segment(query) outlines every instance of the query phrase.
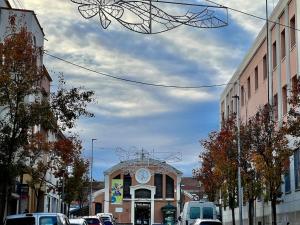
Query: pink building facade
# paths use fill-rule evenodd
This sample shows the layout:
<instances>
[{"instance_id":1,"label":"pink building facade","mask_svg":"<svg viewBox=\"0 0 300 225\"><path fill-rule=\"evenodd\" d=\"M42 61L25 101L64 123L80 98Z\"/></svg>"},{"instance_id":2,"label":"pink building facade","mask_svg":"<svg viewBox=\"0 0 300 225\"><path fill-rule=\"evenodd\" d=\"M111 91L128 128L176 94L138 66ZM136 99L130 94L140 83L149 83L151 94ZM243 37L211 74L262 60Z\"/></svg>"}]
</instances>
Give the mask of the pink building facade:
<instances>
[{"instance_id":1,"label":"pink building facade","mask_svg":"<svg viewBox=\"0 0 300 225\"><path fill-rule=\"evenodd\" d=\"M300 73L300 34L298 30L300 22L300 0L280 0L271 15L269 19L277 24L270 22L268 33L269 52L267 55L267 29L265 25L257 37L252 47L247 54L241 64L232 77L221 96L220 103L220 118L225 118L236 111L236 102L233 96L238 94L240 101L240 110L241 120L245 121L251 117L257 112L258 108L265 105L269 102L275 106L275 117L279 125L285 120L289 105L287 100L290 95L290 91L295 83ZM282 193L283 191L282 202L277 206L278 214L278 222L281 224L300 224L300 149L295 149L294 154L291 158L289 176L283 176ZM256 203L255 220L255 224L270 224L271 218L270 219L271 211L270 203L261 201ZM225 225L231 223L231 212L225 210L223 217ZM244 224L248 224L248 209L246 204L243 210L243 216ZM238 209L236 209L236 215L238 215ZM287 26L279 25L280 23Z\"/></svg>"}]
</instances>

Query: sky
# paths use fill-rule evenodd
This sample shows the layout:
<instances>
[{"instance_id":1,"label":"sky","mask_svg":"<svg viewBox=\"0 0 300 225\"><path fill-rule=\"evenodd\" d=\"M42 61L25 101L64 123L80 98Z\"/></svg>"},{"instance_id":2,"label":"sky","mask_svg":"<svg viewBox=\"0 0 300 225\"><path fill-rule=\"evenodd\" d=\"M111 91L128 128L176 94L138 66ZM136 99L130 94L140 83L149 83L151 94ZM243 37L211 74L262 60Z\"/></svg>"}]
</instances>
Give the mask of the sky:
<instances>
[{"instance_id":1,"label":"sky","mask_svg":"<svg viewBox=\"0 0 300 225\"><path fill-rule=\"evenodd\" d=\"M213 29L199 29L185 26L181 26L165 33L149 35L135 33L121 26L116 20L112 19L110 26L106 29L102 29L97 16L92 19L84 19L77 10L78 5L68 0L10 0L13 7L34 10L45 33L45 49L51 54L96 71L128 79L159 84L181 86L195 86L221 84L227 83L243 59L265 22L257 19L229 10L229 25L223 28ZM91 160L92 139L97 139L94 143L93 178L97 180L103 180L103 171L116 164L128 153L143 149L154 154L154 157L165 160L183 172L183 176L192 176L192 170L200 166L198 155L202 152L200 141L208 136L209 132L219 129L219 99L224 87L220 87L196 89L184 89L153 87L127 83L84 70L45 55L44 63L53 79L52 89L55 90L59 74L63 73L68 85L72 87L84 86L85 90L95 90L96 103L89 105L88 109L95 114L95 118L83 118L79 120L75 132L81 137L84 148L83 156ZM265 0L215 0L217 3L260 16L265 18ZM175 14L186 10L173 6L169 10ZM273 9L278 0L269 0L269 10ZM187 0L184 2L210 4L205 1ZM175 160L175 156L179 156L180 160Z\"/></svg>"}]
</instances>

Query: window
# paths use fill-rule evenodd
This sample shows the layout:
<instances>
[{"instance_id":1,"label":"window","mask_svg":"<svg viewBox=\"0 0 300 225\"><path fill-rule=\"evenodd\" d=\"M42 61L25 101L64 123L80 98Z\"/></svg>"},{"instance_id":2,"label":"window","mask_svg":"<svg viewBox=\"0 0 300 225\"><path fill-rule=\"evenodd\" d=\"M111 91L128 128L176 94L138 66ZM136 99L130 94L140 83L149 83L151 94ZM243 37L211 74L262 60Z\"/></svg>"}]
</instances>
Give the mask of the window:
<instances>
[{"instance_id":1,"label":"window","mask_svg":"<svg viewBox=\"0 0 300 225\"><path fill-rule=\"evenodd\" d=\"M287 171L285 171L284 175L284 179L285 193L289 193L291 190L290 174L290 171L288 167Z\"/></svg>"},{"instance_id":2,"label":"window","mask_svg":"<svg viewBox=\"0 0 300 225\"><path fill-rule=\"evenodd\" d=\"M235 110L234 109L233 98L231 101L231 113L234 113Z\"/></svg>"},{"instance_id":3,"label":"window","mask_svg":"<svg viewBox=\"0 0 300 225\"><path fill-rule=\"evenodd\" d=\"M126 174L128 175L124 175L123 191L124 198L131 198L130 191L130 187L132 183L132 180L130 174Z\"/></svg>"},{"instance_id":4,"label":"window","mask_svg":"<svg viewBox=\"0 0 300 225\"><path fill-rule=\"evenodd\" d=\"M277 121L278 119L278 95L276 95L278 94L274 95L274 103L273 107L275 108L273 108L274 112L274 120Z\"/></svg>"},{"instance_id":5,"label":"window","mask_svg":"<svg viewBox=\"0 0 300 225\"><path fill-rule=\"evenodd\" d=\"M282 109L283 115L286 115L287 111L287 106L288 108L287 104L287 100L288 102L287 97L287 86L284 86L282 89Z\"/></svg>"},{"instance_id":6,"label":"window","mask_svg":"<svg viewBox=\"0 0 300 225\"><path fill-rule=\"evenodd\" d=\"M247 82L248 95L248 99L252 98L251 97L251 86L250 77L248 77Z\"/></svg>"},{"instance_id":7,"label":"window","mask_svg":"<svg viewBox=\"0 0 300 225\"><path fill-rule=\"evenodd\" d=\"M272 55L273 65L273 69L275 69L277 65L277 56L276 58L277 54L276 45L276 41L275 41L272 46Z\"/></svg>"},{"instance_id":8,"label":"window","mask_svg":"<svg viewBox=\"0 0 300 225\"><path fill-rule=\"evenodd\" d=\"M57 224L57 220L56 216L42 216L44 217L40 217L39 222L40 225L55 225Z\"/></svg>"},{"instance_id":9,"label":"window","mask_svg":"<svg viewBox=\"0 0 300 225\"><path fill-rule=\"evenodd\" d=\"M267 79L268 76L267 71L267 58L266 54L263 58L263 76L264 80Z\"/></svg>"},{"instance_id":10,"label":"window","mask_svg":"<svg viewBox=\"0 0 300 225\"><path fill-rule=\"evenodd\" d=\"M259 89L258 88L258 66L256 66L255 69L255 90Z\"/></svg>"},{"instance_id":11,"label":"window","mask_svg":"<svg viewBox=\"0 0 300 225\"><path fill-rule=\"evenodd\" d=\"M244 86L242 86L241 89L241 106L244 106L245 102L245 93Z\"/></svg>"},{"instance_id":12,"label":"window","mask_svg":"<svg viewBox=\"0 0 300 225\"><path fill-rule=\"evenodd\" d=\"M285 39L285 28L281 33L281 59L283 59L286 55Z\"/></svg>"},{"instance_id":13,"label":"window","mask_svg":"<svg viewBox=\"0 0 300 225\"><path fill-rule=\"evenodd\" d=\"M17 225L15 224L22 225L31 225L35 224L35 218L33 217L24 217L20 218L13 218L7 219L6 224L7 225Z\"/></svg>"},{"instance_id":14,"label":"window","mask_svg":"<svg viewBox=\"0 0 300 225\"><path fill-rule=\"evenodd\" d=\"M300 151L299 149L294 152L294 166L295 182L295 189L300 189Z\"/></svg>"},{"instance_id":15,"label":"window","mask_svg":"<svg viewBox=\"0 0 300 225\"><path fill-rule=\"evenodd\" d=\"M166 198L174 198L174 181L170 176L166 175Z\"/></svg>"},{"instance_id":16,"label":"window","mask_svg":"<svg viewBox=\"0 0 300 225\"><path fill-rule=\"evenodd\" d=\"M213 208L211 207L203 207L203 219L213 219Z\"/></svg>"},{"instance_id":17,"label":"window","mask_svg":"<svg viewBox=\"0 0 300 225\"><path fill-rule=\"evenodd\" d=\"M156 191L155 198L162 198L163 196L163 175L161 174L155 174L154 177L154 184L156 187Z\"/></svg>"},{"instance_id":18,"label":"window","mask_svg":"<svg viewBox=\"0 0 300 225\"><path fill-rule=\"evenodd\" d=\"M151 191L147 189L139 189L135 191L135 198L149 198L147 199L151 198Z\"/></svg>"},{"instance_id":19,"label":"window","mask_svg":"<svg viewBox=\"0 0 300 225\"><path fill-rule=\"evenodd\" d=\"M190 219L195 219L200 218L200 207L191 207L190 210Z\"/></svg>"},{"instance_id":20,"label":"window","mask_svg":"<svg viewBox=\"0 0 300 225\"><path fill-rule=\"evenodd\" d=\"M297 83L298 83L297 79L297 75L295 75L292 79L292 91L296 91L297 89Z\"/></svg>"},{"instance_id":21,"label":"window","mask_svg":"<svg viewBox=\"0 0 300 225\"><path fill-rule=\"evenodd\" d=\"M292 47L296 44L296 40L295 27L296 27L295 24L296 26L295 21L295 16L293 16L290 20L290 28L291 26L290 31L290 37L291 47Z\"/></svg>"}]
</instances>

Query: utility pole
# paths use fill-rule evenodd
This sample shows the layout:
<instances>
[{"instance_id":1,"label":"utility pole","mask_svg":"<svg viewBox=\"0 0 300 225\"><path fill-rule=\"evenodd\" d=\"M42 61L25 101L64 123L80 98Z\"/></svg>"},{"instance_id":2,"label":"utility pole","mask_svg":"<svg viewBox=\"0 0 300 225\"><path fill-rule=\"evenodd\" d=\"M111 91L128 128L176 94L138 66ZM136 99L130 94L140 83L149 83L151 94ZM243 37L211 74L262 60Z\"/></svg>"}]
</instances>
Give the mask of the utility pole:
<instances>
[{"instance_id":1,"label":"utility pole","mask_svg":"<svg viewBox=\"0 0 300 225\"><path fill-rule=\"evenodd\" d=\"M93 184L93 142L98 139L92 139L92 148L91 159L90 180L90 197L89 201L90 199L89 203L90 201L89 210L89 215L92 215L92 200Z\"/></svg>"},{"instance_id":2,"label":"utility pole","mask_svg":"<svg viewBox=\"0 0 300 225\"><path fill-rule=\"evenodd\" d=\"M238 154L238 194L239 212L239 224L242 225L243 225L243 215L242 211L243 203L242 191L241 180L241 154L240 135L240 110L239 103L240 99L238 95L234 95L236 96L231 97L236 99L237 117L237 136Z\"/></svg>"}]
</instances>

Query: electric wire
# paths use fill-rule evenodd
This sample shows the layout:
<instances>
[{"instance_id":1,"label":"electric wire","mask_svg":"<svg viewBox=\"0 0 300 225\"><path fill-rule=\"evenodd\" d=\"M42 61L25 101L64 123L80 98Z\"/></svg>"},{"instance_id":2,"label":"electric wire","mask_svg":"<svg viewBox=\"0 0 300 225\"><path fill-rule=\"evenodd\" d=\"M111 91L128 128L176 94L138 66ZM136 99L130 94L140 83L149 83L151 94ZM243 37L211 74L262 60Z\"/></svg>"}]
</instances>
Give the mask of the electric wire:
<instances>
[{"instance_id":1,"label":"electric wire","mask_svg":"<svg viewBox=\"0 0 300 225\"><path fill-rule=\"evenodd\" d=\"M46 51L44 51L44 54L55 59L59 60L63 62L74 66L78 68L80 68L84 70L98 74L102 76L108 77L113 79L125 82L141 85L156 87L164 88L168 88L187 89L196 89L209 88L225 86L232 83L216 84L209 85L189 86L167 85L163 84L152 83L134 80L132 79L123 78L118 76L116 76L106 73L100 72L78 64L67 60L49 53Z\"/></svg>"},{"instance_id":2,"label":"electric wire","mask_svg":"<svg viewBox=\"0 0 300 225\"><path fill-rule=\"evenodd\" d=\"M300 29L296 28L297 27L292 27L288 25L283 24L278 22L267 19L263 17L258 16L250 13L245 12L241 10L240 10L230 7L220 4L211 0L204 0L206 1L219 6L222 7L229 9L229 10L237 12L248 16L253 17L257 19L264 20L264 21L272 23L278 25L292 29L298 31L300 31Z\"/></svg>"}]
</instances>

